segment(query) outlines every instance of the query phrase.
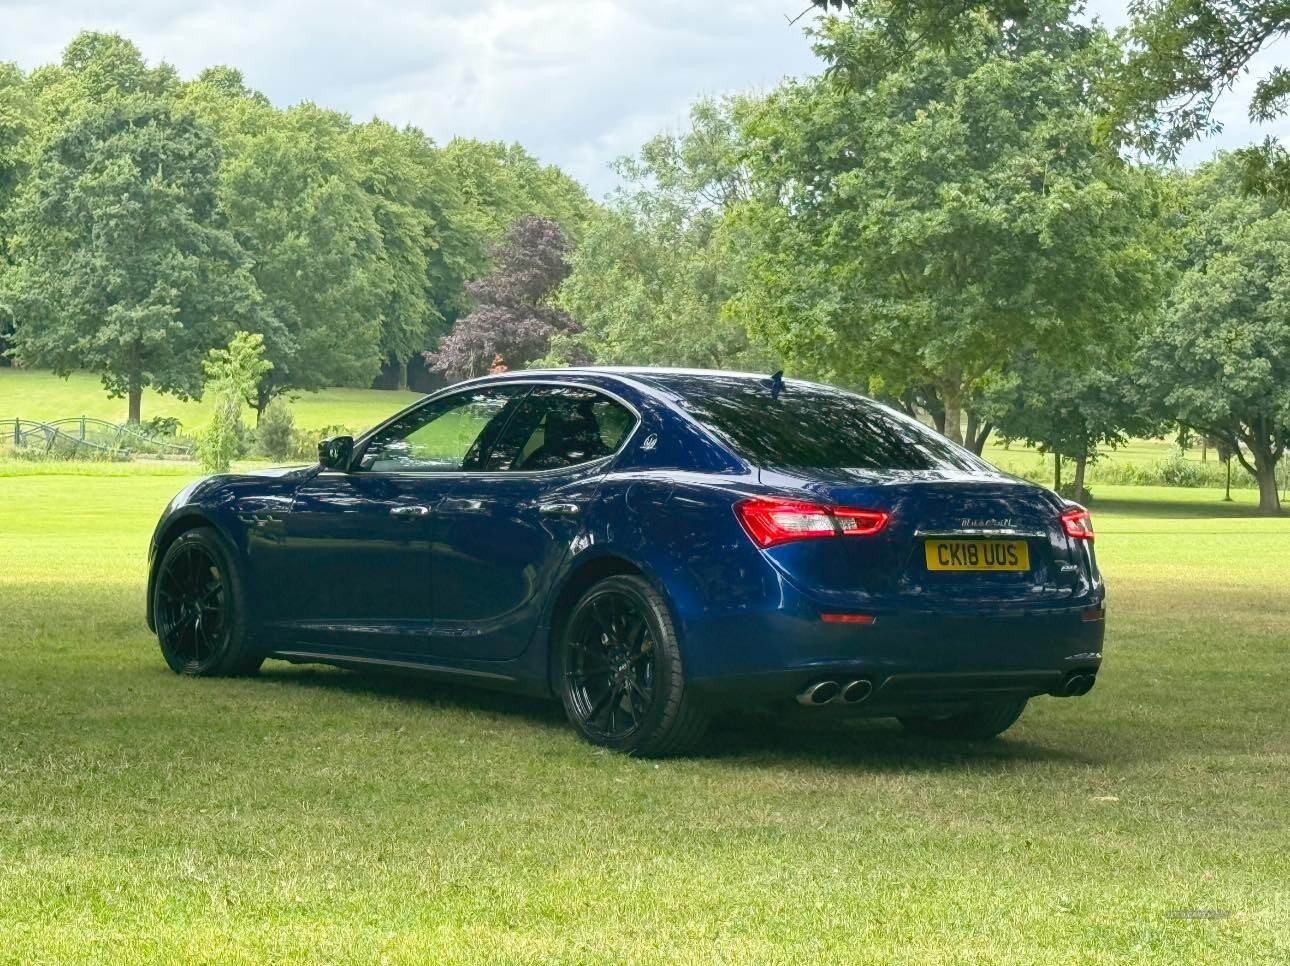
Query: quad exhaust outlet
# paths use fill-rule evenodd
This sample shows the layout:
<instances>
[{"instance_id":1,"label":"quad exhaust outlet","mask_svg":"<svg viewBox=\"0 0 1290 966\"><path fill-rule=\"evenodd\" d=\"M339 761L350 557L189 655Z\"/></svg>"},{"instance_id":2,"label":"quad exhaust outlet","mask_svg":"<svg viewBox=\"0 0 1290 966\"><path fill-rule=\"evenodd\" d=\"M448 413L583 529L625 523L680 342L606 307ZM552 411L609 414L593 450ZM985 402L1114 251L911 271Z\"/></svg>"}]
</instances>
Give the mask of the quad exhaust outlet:
<instances>
[{"instance_id":1,"label":"quad exhaust outlet","mask_svg":"<svg viewBox=\"0 0 1290 966\"><path fill-rule=\"evenodd\" d=\"M867 699L873 691L872 681L862 678L849 681L844 684L834 680L827 679L810 684L797 695L797 702L808 707L820 707L836 701L849 705L859 704Z\"/></svg>"},{"instance_id":2,"label":"quad exhaust outlet","mask_svg":"<svg viewBox=\"0 0 1290 966\"><path fill-rule=\"evenodd\" d=\"M1072 697L1087 694L1095 684L1096 673L1081 673L1077 672L1066 678L1058 692L1062 696Z\"/></svg>"}]
</instances>

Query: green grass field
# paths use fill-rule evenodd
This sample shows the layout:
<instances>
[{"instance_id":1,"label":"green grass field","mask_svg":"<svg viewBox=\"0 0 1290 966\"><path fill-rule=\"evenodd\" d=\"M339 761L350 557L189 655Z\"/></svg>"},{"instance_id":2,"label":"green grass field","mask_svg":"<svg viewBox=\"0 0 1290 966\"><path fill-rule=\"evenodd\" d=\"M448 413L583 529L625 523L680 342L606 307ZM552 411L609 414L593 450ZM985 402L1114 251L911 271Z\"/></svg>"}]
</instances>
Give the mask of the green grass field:
<instances>
[{"instance_id":1,"label":"green grass field","mask_svg":"<svg viewBox=\"0 0 1290 966\"><path fill-rule=\"evenodd\" d=\"M325 960L339 962L617 961L1174 962L1286 962L1290 956L1290 742L1285 681L1290 633L1290 520L1253 517L1251 492L1224 506L1214 492L1103 487L1095 515L1111 596L1105 670L1094 693L1080 700L1038 699L1002 741L983 747L953 747L910 738L885 722L829 727L752 718L721 723L694 759L656 762L627 760L578 743L554 706L447 685L272 663L254 680L188 680L169 673L143 623L144 548L158 512L183 483L181 468L109 467L81 474L49 464L9 464L0 484L0 962ZM1218 910L1227 918L1182 918L1192 910Z\"/></svg>"},{"instance_id":2,"label":"green grass field","mask_svg":"<svg viewBox=\"0 0 1290 966\"><path fill-rule=\"evenodd\" d=\"M0 420L17 418L46 421L83 415L115 422L124 422L128 414L125 398L109 399L97 375L76 372L65 380L43 371L0 368ZM419 398L420 394L412 392L336 388L317 393L300 393L291 404L298 425L309 429L342 424L358 430L372 426ZM209 420L209 400L185 402L145 390L141 406L141 415L144 420L157 416L175 416L183 422L183 431L191 433Z\"/></svg>"}]
</instances>

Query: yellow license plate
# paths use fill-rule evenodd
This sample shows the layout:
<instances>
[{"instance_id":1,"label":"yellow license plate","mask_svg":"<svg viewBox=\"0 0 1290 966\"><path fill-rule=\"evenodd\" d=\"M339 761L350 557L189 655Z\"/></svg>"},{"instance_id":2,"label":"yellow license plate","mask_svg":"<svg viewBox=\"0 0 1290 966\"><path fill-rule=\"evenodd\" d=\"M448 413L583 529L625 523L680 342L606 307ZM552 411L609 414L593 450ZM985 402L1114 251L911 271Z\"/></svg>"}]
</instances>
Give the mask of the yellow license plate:
<instances>
[{"instance_id":1,"label":"yellow license plate","mask_svg":"<svg viewBox=\"0 0 1290 966\"><path fill-rule=\"evenodd\" d=\"M1027 543L1023 541L981 540L928 540L925 544L926 567L930 571L1025 571L1030 569Z\"/></svg>"}]
</instances>

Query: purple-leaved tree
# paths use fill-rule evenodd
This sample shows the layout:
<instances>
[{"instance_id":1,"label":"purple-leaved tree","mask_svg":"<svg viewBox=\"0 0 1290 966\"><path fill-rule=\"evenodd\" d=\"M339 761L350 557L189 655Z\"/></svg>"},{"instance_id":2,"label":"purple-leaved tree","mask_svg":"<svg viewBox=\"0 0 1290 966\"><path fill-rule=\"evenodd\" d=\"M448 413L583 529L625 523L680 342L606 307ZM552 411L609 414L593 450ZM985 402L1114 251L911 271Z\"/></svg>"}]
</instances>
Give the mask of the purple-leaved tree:
<instances>
[{"instance_id":1,"label":"purple-leaved tree","mask_svg":"<svg viewBox=\"0 0 1290 966\"><path fill-rule=\"evenodd\" d=\"M568 314L550 303L550 296L571 271L567 258L569 242L556 222L532 216L517 218L493 253L494 267L489 274L466 287L476 307L456 324L435 350L424 355L430 368L454 380L474 377L499 368L518 368L546 354L552 335L578 330Z\"/></svg>"}]
</instances>

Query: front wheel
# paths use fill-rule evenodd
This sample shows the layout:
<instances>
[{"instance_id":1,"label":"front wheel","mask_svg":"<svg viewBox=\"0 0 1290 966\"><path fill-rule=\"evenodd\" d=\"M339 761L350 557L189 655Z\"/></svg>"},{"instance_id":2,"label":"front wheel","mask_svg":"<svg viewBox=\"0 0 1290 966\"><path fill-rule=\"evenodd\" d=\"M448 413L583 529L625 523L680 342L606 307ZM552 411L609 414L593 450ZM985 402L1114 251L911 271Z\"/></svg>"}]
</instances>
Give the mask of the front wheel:
<instances>
[{"instance_id":1,"label":"front wheel","mask_svg":"<svg viewBox=\"0 0 1290 966\"><path fill-rule=\"evenodd\" d=\"M199 676L222 676L254 673L263 662L263 656L247 638L245 596L235 560L217 533L208 527L198 527L180 534L165 552L158 567L153 600L154 621L163 657L175 673Z\"/></svg>"},{"instance_id":2,"label":"front wheel","mask_svg":"<svg viewBox=\"0 0 1290 966\"><path fill-rule=\"evenodd\" d=\"M665 601L644 578L625 575L606 578L588 590L573 609L560 638L560 669L561 695L568 718L580 735L594 744L641 757L658 757L683 753L700 740L708 720L686 692L678 639Z\"/></svg>"},{"instance_id":3,"label":"front wheel","mask_svg":"<svg viewBox=\"0 0 1290 966\"><path fill-rule=\"evenodd\" d=\"M1027 705L1027 699L1022 699L998 703L971 711L942 717L903 717L899 719L905 728L915 733L939 738L969 740L989 740L1004 732L1016 722Z\"/></svg>"}]
</instances>

